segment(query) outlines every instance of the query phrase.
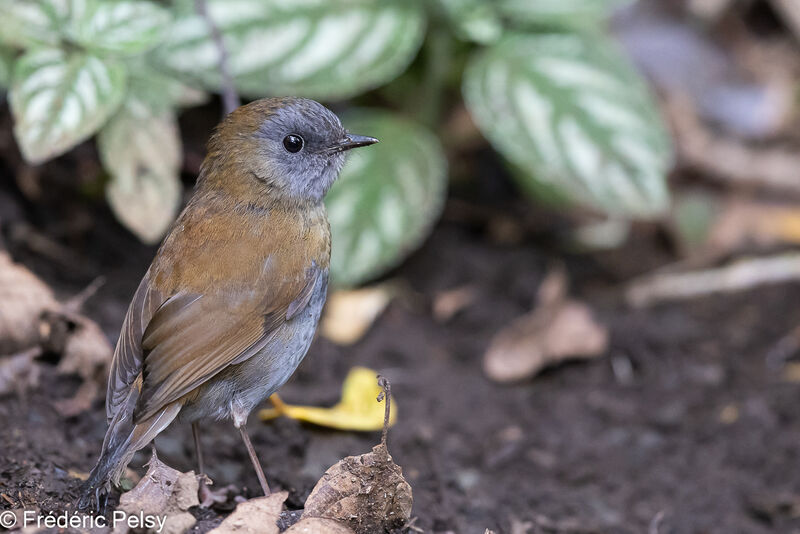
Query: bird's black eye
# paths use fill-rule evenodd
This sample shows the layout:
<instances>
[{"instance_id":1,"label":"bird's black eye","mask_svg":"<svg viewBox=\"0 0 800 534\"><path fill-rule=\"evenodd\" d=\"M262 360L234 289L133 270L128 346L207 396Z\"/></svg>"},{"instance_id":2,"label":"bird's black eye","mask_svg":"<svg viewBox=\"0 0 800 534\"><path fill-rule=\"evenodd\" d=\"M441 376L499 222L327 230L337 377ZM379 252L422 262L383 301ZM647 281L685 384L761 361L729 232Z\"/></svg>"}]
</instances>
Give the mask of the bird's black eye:
<instances>
[{"instance_id":1,"label":"bird's black eye","mask_svg":"<svg viewBox=\"0 0 800 534\"><path fill-rule=\"evenodd\" d=\"M304 146L304 142L303 138L297 135L291 134L286 136L283 140L283 144L286 150L292 153L296 153L300 151Z\"/></svg>"}]
</instances>

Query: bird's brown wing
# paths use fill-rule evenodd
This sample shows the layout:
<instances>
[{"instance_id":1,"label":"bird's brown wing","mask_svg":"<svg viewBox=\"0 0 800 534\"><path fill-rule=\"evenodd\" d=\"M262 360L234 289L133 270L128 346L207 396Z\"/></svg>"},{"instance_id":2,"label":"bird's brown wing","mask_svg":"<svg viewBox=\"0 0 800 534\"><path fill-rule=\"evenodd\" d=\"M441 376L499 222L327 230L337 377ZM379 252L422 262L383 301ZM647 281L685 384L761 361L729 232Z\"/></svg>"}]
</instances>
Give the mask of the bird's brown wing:
<instances>
[{"instance_id":1,"label":"bird's brown wing","mask_svg":"<svg viewBox=\"0 0 800 534\"><path fill-rule=\"evenodd\" d=\"M143 359L141 341L145 329L156 310L160 307L164 299L161 293L152 286L150 279L150 271L143 278L135 294L127 312L112 361L107 389L106 405L107 415L109 422L126 403L130 389L134 384L141 371Z\"/></svg>"},{"instance_id":2,"label":"bird's brown wing","mask_svg":"<svg viewBox=\"0 0 800 534\"><path fill-rule=\"evenodd\" d=\"M251 291L243 291L238 295L213 296L190 293L180 293L170 298L155 312L142 336L143 362L143 385L134 415L134 422L146 419L170 403L190 392L230 365L244 361L259 351L271 338L277 327L303 309L320 278L320 271L314 267L307 271L305 279L273 280L266 285L271 297L255 299Z\"/></svg>"}]
</instances>

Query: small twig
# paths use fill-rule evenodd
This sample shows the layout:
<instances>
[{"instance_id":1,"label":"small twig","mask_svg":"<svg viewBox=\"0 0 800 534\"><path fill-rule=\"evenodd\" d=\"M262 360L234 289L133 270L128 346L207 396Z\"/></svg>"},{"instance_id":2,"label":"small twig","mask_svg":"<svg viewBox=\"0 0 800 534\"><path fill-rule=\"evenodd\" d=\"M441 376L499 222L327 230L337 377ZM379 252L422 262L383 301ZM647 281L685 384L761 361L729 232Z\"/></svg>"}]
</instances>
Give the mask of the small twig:
<instances>
[{"instance_id":1,"label":"small twig","mask_svg":"<svg viewBox=\"0 0 800 534\"><path fill-rule=\"evenodd\" d=\"M64 305L67 309L73 312L78 313L86 302L95 295L100 288L105 284L106 280L104 276L98 276L93 281L77 294L71 297Z\"/></svg>"},{"instance_id":2,"label":"small twig","mask_svg":"<svg viewBox=\"0 0 800 534\"><path fill-rule=\"evenodd\" d=\"M381 440L381 443L385 449L387 445L388 428L389 428L391 402L391 387L389 381L384 377L378 374L378 384L383 390L377 397L378 402L385 400L385 410L384 421Z\"/></svg>"},{"instance_id":3,"label":"small twig","mask_svg":"<svg viewBox=\"0 0 800 534\"><path fill-rule=\"evenodd\" d=\"M207 22L212 38L219 52L219 68L222 80L222 99L225 116L240 106L240 100L235 88L229 62L229 54L222 35L218 27L209 14L208 8L206 0L196 0L196 10Z\"/></svg>"},{"instance_id":4,"label":"small twig","mask_svg":"<svg viewBox=\"0 0 800 534\"><path fill-rule=\"evenodd\" d=\"M727 293L746 290L765 285L800 280L800 253L786 253L768 257L743 259L724 267L683 273L657 274L632 283L626 291L626 298L633 306L647 306L661 301L687 299L719 293Z\"/></svg>"}]
</instances>

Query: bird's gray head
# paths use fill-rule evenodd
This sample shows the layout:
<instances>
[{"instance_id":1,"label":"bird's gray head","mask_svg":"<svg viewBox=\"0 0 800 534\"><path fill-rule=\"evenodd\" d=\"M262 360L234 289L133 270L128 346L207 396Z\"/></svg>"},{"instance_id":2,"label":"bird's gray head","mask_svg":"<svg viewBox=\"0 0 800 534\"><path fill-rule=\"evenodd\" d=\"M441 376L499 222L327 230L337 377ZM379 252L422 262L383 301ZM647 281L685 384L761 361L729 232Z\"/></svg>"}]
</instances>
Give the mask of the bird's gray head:
<instances>
[{"instance_id":1,"label":"bird's gray head","mask_svg":"<svg viewBox=\"0 0 800 534\"><path fill-rule=\"evenodd\" d=\"M338 176L345 160L345 151L375 143L377 139L348 133L335 114L316 101L299 98L270 98L256 101L239 108L228 116L218 128L209 145L209 154L202 173L209 179L211 174L231 176L245 174L241 179L251 180L254 184L237 184L249 188L261 186L272 195L300 202L320 202ZM221 182L220 176L213 181ZM229 183L227 189L234 185Z\"/></svg>"}]
</instances>

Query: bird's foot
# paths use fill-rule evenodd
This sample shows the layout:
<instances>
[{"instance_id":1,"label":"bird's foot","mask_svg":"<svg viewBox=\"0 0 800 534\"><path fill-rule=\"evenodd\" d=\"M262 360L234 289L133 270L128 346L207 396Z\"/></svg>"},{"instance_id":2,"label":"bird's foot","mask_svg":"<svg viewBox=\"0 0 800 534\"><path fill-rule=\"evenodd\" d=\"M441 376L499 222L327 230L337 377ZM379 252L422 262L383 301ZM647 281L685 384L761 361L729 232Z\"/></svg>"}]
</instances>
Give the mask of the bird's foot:
<instances>
[{"instance_id":1,"label":"bird's foot","mask_svg":"<svg viewBox=\"0 0 800 534\"><path fill-rule=\"evenodd\" d=\"M227 502L231 496L234 496L234 501L237 493L237 488L233 485L229 485L213 490L209 488L212 482L205 474L198 475L199 485L198 497L200 502L200 506L204 508L211 508L218 504L222 504Z\"/></svg>"}]
</instances>

